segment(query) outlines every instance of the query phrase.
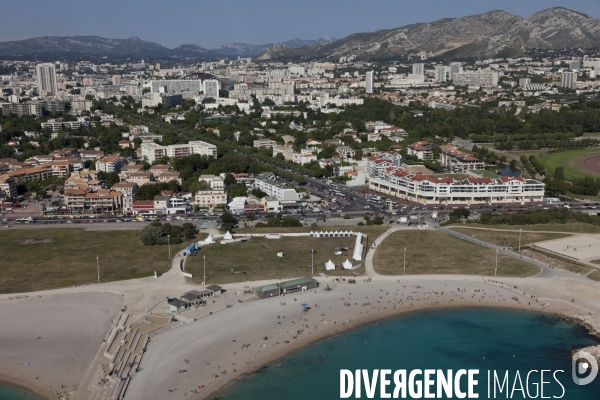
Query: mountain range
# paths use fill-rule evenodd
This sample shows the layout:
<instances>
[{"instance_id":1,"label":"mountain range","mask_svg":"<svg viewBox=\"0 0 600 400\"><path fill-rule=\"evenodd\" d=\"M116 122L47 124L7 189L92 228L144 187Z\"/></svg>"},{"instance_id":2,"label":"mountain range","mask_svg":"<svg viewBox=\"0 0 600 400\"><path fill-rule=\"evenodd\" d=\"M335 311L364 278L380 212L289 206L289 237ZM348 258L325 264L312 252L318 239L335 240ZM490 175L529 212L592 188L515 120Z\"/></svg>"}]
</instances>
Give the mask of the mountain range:
<instances>
[{"instance_id":1,"label":"mountain range","mask_svg":"<svg viewBox=\"0 0 600 400\"><path fill-rule=\"evenodd\" d=\"M352 34L342 39L322 38L315 40L304 40L297 38L282 43L258 45L242 43L232 43L209 49L193 44L186 44L170 49L157 43L144 41L136 36L126 39L108 39L96 36L83 36L65 37L47 36L15 41L0 42L0 58L45 58L50 59L96 57L133 58L151 57L200 60L205 61L215 60L224 57L246 57L255 56L257 60L299 61L326 60L336 60L343 56L356 55L359 60L381 61L399 59L411 55L454 60L480 60L499 57L522 57L529 49L558 50L566 48L590 48L600 46L600 20L579 12L560 7L555 7L534 14L526 18L503 11L492 11L481 14L456 18L447 18L432 22L411 24L399 28Z\"/></svg>"},{"instance_id":2,"label":"mountain range","mask_svg":"<svg viewBox=\"0 0 600 400\"><path fill-rule=\"evenodd\" d=\"M260 60L286 60L307 61L317 59L328 59L335 60L342 56L354 55L363 60L391 60L410 55L424 55L428 57L463 60L482 60L498 56L507 57L523 56L527 49L559 50L565 48L586 48L598 46L600 42L600 20L578 12L559 7L555 7L534 14L526 18L514 15L506 11L492 11L481 14L457 18L447 18L428 23L417 23L398 28L365 33L356 33L333 42L299 48L292 48L279 44L273 46L256 58Z\"/></svg>"},{"instance_id":3,"label":"mountain range","mask_svg":"<svg viewBox=\"0 0 600 400\"><path fill-rule=\"evenodd\" d=\"M229 56L233 56L250 57L257 56L264 52L269 48L275 45L275 43L271 43L260 45L255 45L243 43L230 43L225 45L219 46L211 49L213 52ZM283 42L277 44L292 48L299 48L305 46L315 45L325 43L329 43L338 39L336 39L325 36L316 40L305 40L298 38L296 38Z\"/></svg>"},{"instance_id":4,"label":"mountain range","mask_svg":"<svg viewBox=\"0 0 600 400\"><path fill-rule=\"evenodd\" d=\"M195 44L185 44L172 49L163 46L157 43L145 41L136 36L126 39L109 39L96 36L81 36L67 37L45 36L21 40L0 42L0 57L28 57L59 58L72 56L79 57L110 57L125 58L155 57L164 58L168 57L177 58L189 58L201 60L213 60L228 56L238 57L236 56L248 57L257 56L275 44L254 45L243 43L232 43L220 46L209 50ZM326 37L315 40L304 40L296 38L280 43L287 48L293 48L330 42L336 39Z\"/></svg>"}]
</instances>

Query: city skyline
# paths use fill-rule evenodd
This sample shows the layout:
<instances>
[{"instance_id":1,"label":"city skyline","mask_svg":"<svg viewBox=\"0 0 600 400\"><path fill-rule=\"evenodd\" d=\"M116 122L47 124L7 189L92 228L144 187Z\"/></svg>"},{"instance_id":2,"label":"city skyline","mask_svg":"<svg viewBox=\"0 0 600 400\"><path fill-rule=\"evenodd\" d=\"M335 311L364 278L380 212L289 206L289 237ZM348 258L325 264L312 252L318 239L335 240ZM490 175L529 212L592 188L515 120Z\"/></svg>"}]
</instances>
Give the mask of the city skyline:
<instances>
[{"instance_id":1,"label":"city skyline","mask_svg":"<svg viewBox=\"0 0 600 400\"><path fill-rule=\"evenodd\" d=\"M238 0L222 4L211 4L210 14L214 18L206 18L206 4L180 1L171 12L158 13L160 4L153 0L144 2L130 1L125 4L111 0L107 0L106 7L95 8L88 2L68 2L67 6L58 7L54 4L39 2L33 8L17 2L5 4L5 15L28 15L30 24L22 24L19 18L8 18L3 22L5 30L0 35L0 41L10 41L42 36L96 36L118 39L128 38L134 36L172 48L182 44L197 44L208 49L229 43L246 43L256 45L281 42L297 37L307 40L314 40L324 36L342 38L354 33L396 28L410 24L478 14L493 10L503 10L525 17L548 8L563 7L600 19L600 4L591 1L575 0L568 3L537 0L526 2L511 0L491 4L467 0L455 2L430 1L431 7L407 9L405 2L382 0L374 2L368 12L357 13L360 2L353 0L344 2L332 1L325 3L307 0L302 8L294 8L294 18L289 18L291 3L287 1L258 0L249 5ZM95 15L91 20L84 16Z\"/></svg>"}]
</instances>

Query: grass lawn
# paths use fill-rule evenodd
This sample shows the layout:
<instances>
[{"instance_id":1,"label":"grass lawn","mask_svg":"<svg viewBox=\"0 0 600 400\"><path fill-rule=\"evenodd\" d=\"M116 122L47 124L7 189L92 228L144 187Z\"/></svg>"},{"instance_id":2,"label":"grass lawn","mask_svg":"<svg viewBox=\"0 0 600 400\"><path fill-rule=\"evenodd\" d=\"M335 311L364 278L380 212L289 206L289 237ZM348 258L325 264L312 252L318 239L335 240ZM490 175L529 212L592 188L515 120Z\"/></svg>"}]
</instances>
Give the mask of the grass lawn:
<instances>
[{"instance_id":1,"label":"grass lawn","mask_svg":"<svg viewBox=\"0 0 600 400\"><path fill-rule=\"evenodd\" d=\"M500 176L496 174L486 170L474 170L472 172L482 177L486 177L488 178L495 179L499 177Z\"/></svg>"},{"instance_id":2,"label":"grass lawn","mask_svg":"<svg viewBox=\"0 0 600 400\"><path fill-rule=\"evenodd\" d=\"M597 271L593 272L589 275L586 277L588 278L595 281L600 281L600 271Z\"/></svg>"},{"instance_id":3,"label":"grass lawn","mask_svg":"<svg viewBox=\"0 0 600 400\"><path fill-rule=\"evenodd\" d=\"M284 237L280 239L253 238L245 242L241 242L203 246L195 256L189 257L186 262L186 271L194 275L193 281L198 283L202 282L203 270L203 256L206 256L206 272L208 284L218 284L245 281L270 279L275 280L279 278L283 279L306 276L310 275L311 249L317 251L314 255L315 275L321 272L347 276L353 276L353 272L364 273L364 267L351 271L341 270L341 264L348 258L354 265L361 262L351 260L356 238L354 236L341 238ZM325 271L323 265L331 259L336 265L336 271ZM349 247L349 251L344 251L342 255L334 255L336 249L345 246ZM284 257L278 257L277 252L284 252ZM363 239L363 246L367 244L367 239ZM369 243L377 237L369 238Z\"/></svg>"},{"instance_id":4,"label":"grass lawn","mask_svg":"<svg viewBox=\"0 0 600 400\"><path fill-rule=\"evenodd\" d=\"M510 232L500 231L488 231L457 226L458 227L452 227L453 230L467 236L475 235L476 239L482 240L492 244L496 243L501 246L506 247L509 243L516 249L518 248L519 238L519 234L518 230ZM521 246L524 247L527 245L542 241L563 238L563 237L572 236L568 234L550 233L541 233L521 232Z\"/></svg>"},{"instance_id":5,"label":"grass lawn","mask_svg":"<svg viewBox=\"0 0 600 400\"><path fill-rule=\"evenodd\" d=\"M161 273L167 272L169 263L167 246L153 246L145 247L133 231L86 231L78 229L13 229L3 230L0 236L0 293L11 293L42 290L93 283L97 283L97 273L96 256L99 256L100 276L101 282L138 278L153 275L154 271ZM172 255L184 247L184 243L171 246Z\"/></svg>"},{"instance_id":6,"label":"grass lawn","mask_svg":"<svg viewBox=\"0 0 600 400\"><path fill-rule=\"evenodd\" d=\"M577 149L551 153L539 157L539 162L548 170L553 171L558 167L564 167L565 177L567 179L571 179L585 177L592 177L596 178L598 174L591 170L579 165L579 160L583 157L596 154L600 154L600 149Z\"/></svg>"},{"instance_id":7,"label":"grass lawn","mask_svg":"<svg viewBox=\"0 0 600 400\"><path fill-rule=\"evenodd\" d=\"M575 223L555 224L523 225L502 225L504 224L491 225L479 224L457 225L465 228L473 227L489 229L506 230L515 230L518 232L520 228L524 231L546 231L572 233L600 233L600 226L585 223L573 222ZM452 228L458 227L456 225L449 227ZM495 231L499 234L502 233Z\"/></svg>"},{"instance_id":8,"label":"grass lawn","mask_svg":"<svg viewBox=\"0 0 600 400\"><path fill-rule=\"evenodd\" d=\"M493 276L495 266L496 252L440 232L427 230L412 230L410 231L396 231L379 245L373 260L375 270L380 274L389 275L401 275L403 271L403 249L407 247L406 258L406 274L465 274ZM498 276L529 276L539 273L539 268L516 259L500 254L498 258Z\"/></svg>"}]
</instances>

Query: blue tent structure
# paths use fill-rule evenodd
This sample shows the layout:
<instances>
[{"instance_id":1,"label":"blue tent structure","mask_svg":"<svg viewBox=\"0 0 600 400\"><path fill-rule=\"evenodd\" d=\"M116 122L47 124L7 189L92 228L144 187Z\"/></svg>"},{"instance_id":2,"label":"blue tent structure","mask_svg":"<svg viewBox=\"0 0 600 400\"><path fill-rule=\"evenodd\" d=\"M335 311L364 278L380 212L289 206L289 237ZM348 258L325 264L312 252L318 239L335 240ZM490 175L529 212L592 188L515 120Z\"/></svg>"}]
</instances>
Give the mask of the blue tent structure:
<instances>
[{"instance_id":1,"label":"blue tent structure","mask_svg":"<svg viewBox=\"0 0 600 400\"><path fill-rule=\"evenodd\" d=\"M198 248L196 244L195 243L191 243L184 251L184 256L193 255L197 252Z\"/></svg>"}]
</instances>

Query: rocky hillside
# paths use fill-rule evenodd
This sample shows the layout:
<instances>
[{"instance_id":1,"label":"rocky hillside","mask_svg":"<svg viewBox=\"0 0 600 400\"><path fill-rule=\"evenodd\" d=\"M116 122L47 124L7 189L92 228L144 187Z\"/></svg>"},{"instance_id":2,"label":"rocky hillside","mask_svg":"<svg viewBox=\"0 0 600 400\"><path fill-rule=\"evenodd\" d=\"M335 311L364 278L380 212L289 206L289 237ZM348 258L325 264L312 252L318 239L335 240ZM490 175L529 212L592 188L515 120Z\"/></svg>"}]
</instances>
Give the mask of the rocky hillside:
<instances>
[{"instance_id":1,"label":"rocky hillside","mask_svg":"<svg viewBox=\"0 0 600 400\"><path fill-rule=\"evenodd\" d=\"M329 43L295 49L289 47L273 46L256 58L260 60L290 59L299 60L329 59L334 60L344 55L354 54L365 60L381 60L394 59L408 54L451 59L483 59L498 56L516 56L523 55L526 48L555 49L597 46L600 41L600 21L587 15L559 7L536 13L526 19L504 11L492 11L476 15L458 18L448 18L433 22L413 24L399 28L366 33L357 33L336 41Z\"/></svg>"},{"instance_id":2,"label":"rocky hillside","mask_svg":"<svg viewBox=\"0 0 600 400\"><path fill-rule=\"evenodd\" d=\"M31 57L89 57L93 56L100 57L106 56L111 57L179 57L187 57L197 59L215 59L220 56L197 45L183 45L171 50L157 43L144 41L136 36L126 39L110 39L94 36L59 37L53 36L40 37L17 41L0 42L0 57L12 58Z\"/></svg>"},{"instance_id":3,"label":"rocky hillside","mask_svg":"<svg viewBox=\"0 0 600 400\"><path fill-rule=\"evenodd\" d=\"M228 56L232 56L251 57L259 55L276 44L271 43L260 45L255 45L243 43L230 43L228 44L217 47L211 49L213 52ZM298 38L291 39L285 42L277 43L277 45L282 45L291 48L299 48L305 46L331 42L335 40L326 36L315 40L305 40Z\"/></svg>"}]
</instances>

